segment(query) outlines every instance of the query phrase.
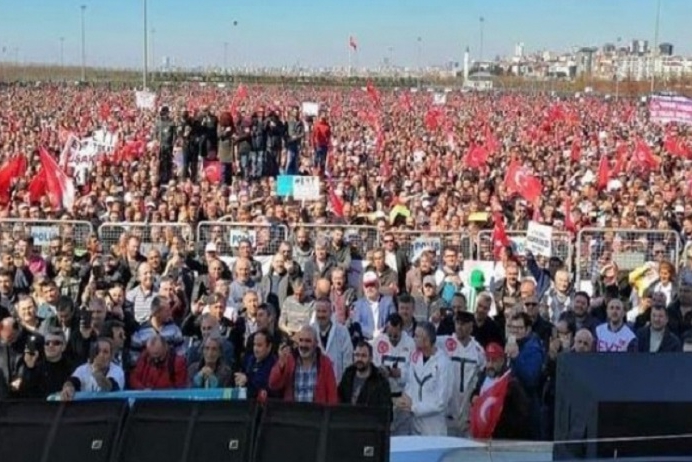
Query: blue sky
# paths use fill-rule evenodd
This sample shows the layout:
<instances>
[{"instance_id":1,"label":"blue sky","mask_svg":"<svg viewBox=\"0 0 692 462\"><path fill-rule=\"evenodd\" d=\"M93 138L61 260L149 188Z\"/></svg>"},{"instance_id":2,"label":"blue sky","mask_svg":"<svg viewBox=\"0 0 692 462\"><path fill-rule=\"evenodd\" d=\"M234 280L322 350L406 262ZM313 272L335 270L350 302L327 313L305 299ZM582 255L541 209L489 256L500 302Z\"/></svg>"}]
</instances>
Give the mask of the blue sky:
<instances>
[{"instance_id":1,"label":"blue sky","mask_svg":"<svg viewBox=\"0 0 692 462\"><path fill-rule=\"evenodd\" d=\"M228 65L274 66L300 64L314 66L346 66L348 61L348 36L354 34L361 46L353 64L375 66L387 55L398 65L415 66L417 61L416 37L421 37L422 65L439 64L451 59L459 61L466 45L475 56L479 49L479 16L485 17L484 57L513 53L515 43L524 41L527 52L542 49L565 50L572 46L598 46L622 36L623 44L633 38L647 39L653 44L656 0L274 0L149 0L149 29L155 29L153 50L158 64L163 56L170 56L177 65L223 65L224 42L229 42ZM80 61L80 4L86 4L87 63L124 67L140 66L142 59L142 0L0 0L0 61L14 60L15 48L21 62L60 62L60 36L64 37L64 61L77 65ZM660 40L674 43L677 53L692 54L692 34L688 25L692 15L692 0L662 0Z\"/></svg>"}]
</instances>

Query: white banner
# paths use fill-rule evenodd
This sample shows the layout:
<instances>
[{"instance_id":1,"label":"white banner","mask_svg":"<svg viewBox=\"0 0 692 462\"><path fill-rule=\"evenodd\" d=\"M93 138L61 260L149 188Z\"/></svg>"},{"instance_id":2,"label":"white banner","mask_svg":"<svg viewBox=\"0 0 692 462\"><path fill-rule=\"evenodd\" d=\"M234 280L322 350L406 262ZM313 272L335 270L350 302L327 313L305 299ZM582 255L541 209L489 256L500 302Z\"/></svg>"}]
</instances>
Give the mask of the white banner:
<instances>
[{"instance_id":1,"label":"white banner","mask_svg":"<svg viewBox=\"0 0 692 462\"><path fill-rule=\"evenodd\" d=\"M428 251L434 252L436 256L440 255L442 245L440 238L428 237L420 237L415 239L412 243L411 248L411 261L415 262L419 259L423 252Z\"/></svg>"},{"instance_id":2,"label":"white banner","mask_svg":"<svg viewBox=\"0 0 692 462\"><path fill-rule=\"evenodd\" d=\"M652 96L649 101L649 108L651 120L656 123L665 124L665 123L674 122L686 124L692 124L692 99L680 96Z\"/></svg>"},{"instance_id":3,"label":"white banner","mask_svg":"<svg viewBox=\"0 0 692 462\"><path fill-rule=\"evenodd\" d=\"M318 200L321 198L320 189L320 179L316 176L293 176L293 198L297 200Z\"/></svg>"},{"instance_id":4,"label":"white banner","mask_svg":"<svg viewBox=\"0 0 692 462\"><path fill-rule=\"evenodd\" d=\"M136 104L137 108L147 110L151 110L155 109L156 99L156 94L152 92L146 91L136 91L135 94Z\"/></svg>"},{"instance_id":5,"label":"white banner","mask_svg":"<svg viewBox=\"0 0 692 462\"><path fill-rule=\"evenodd\" d=\"M308 116L317 116L319 113L319 103L313 102L303 102L302 105L302 111L303 115Z\"/></svg>"},{"instance_id":6,"label":"white banner","mask_svg":"<svg viewBox=\"0 0 692 462\"><path fill-rule=\"evenodd\" d=\"M552 245L552 234L553 230L552 227L538 223L534 221L530 221L528 225L526 240L526 249L538 256L551 257Z\"/></svg>"},{"instance_id":7,"label":"white banner","mask_svg":"<svg viewBox=\"0 0 692 462\"><path fill-rule=\"evenodd\" d=\"M442 106L446 104L447 95L444 93L436 93L434 94L433 95L433 105Z\"/></svg>"}]
</instances>

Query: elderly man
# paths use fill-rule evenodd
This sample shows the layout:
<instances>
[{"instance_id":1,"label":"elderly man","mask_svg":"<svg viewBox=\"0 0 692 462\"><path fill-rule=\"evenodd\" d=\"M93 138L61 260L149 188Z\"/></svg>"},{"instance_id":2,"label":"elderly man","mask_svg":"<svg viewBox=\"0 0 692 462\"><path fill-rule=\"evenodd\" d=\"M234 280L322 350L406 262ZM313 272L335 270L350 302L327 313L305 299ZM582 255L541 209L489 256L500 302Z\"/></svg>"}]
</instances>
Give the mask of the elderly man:
<instances>
[{"instance_id":1,"label":"elderly man","mask_svg":"<svg viewBox=\"0 0 692 462\"><path fill-rule=\"evenodd\" d=\"M306 325L301 328L297 335L297 350L285 345L280 351L278 360L271 370L269 380L269 389L281 395L284 401L311 402L322 404L338 404L337 385L331 360L318 347L319 338L316 331L310 326Z\"/></svg>"},{"instance_id":2,"label":"elderly man","mask_svg":"<svg viewBox=\"0 0 692 462\"><path fill-rule=\"evenodd\" d=\"M315 315L315 319L312 325L318 334L319 340L319 344L323 352L331 359L336 380L339 384L345 370L353 361L353 347L350 334L347 328L343 325L333 321L331 301L327 298L323 298L315 301L314 305Z\"/></svg>"},{"instance_id":3,"label":"elderly man","mask_svg":"<svg viewBox=\"0 0 692 462\"><path fill-rule=\"evenodd\" d=\"M363 284L364 296L356 301L353 308L352 321L359 323L364 338L370 340L382 333L385 327L388 316L396 311L393 299L380 293L379 279L375 273L371 272L366 272L363 277Z\"/></svg>"}]
</instances>

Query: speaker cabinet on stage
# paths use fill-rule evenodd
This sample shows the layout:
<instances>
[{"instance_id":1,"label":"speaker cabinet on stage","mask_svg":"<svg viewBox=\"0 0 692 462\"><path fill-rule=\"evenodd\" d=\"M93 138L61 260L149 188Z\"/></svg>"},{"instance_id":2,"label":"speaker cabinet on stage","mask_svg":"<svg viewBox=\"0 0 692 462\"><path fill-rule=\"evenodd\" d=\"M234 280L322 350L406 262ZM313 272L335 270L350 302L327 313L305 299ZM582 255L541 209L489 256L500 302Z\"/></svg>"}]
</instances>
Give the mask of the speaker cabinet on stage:
<instances>
[{"instance_id":1,"label":"speaker cabinet on stage","mask_svg":"<svg viewBox=\"0 0 692 462\"><path fill-rule=\"evenodd\" d=\"M554 445L554 460L573 460L578 458L615 457L665 457L686 456L691 454L692 440L674 436L692 433L692 421L689 417L692 410L692 398L689 392L689 379L692 375L692 356L686 353L636 354L607 353L603 354L565 354L558 357L556 379L555 425L555 441L562 442ZM660 440L654 437L668 435Z\"/></svg>"},{"instance_id":2,"label":"speaker cabinet on stage","mask_svg":"<svg viewBox=\"0 0 692 462\"><path fill-rule=\"evenodd\" d=\"M63 403L57 402L10 402L0 403L0 450L3 460L29 462L72 462L81 460L93 462L108 462L112 457L127 410L127 403L123 401L100 400Z\"/></svg>"},{"instance_id":3,"label":"speaker cabinet on stage","mask_svg":"<svg viewBox=\"0 0 692 462\"><path fill-rule=\"evenodd\" d=\"M270 402L262 414L256 445L255 462L273 462L279 460L283 462L389 462L390 411L386 409L346 406L324 406L307 403Z\"/></svg>"},{"instance_id":4,"label":"speaker cabinet on stage","mask_svg":"<svg viewBox=\"0 0 692 462\"><path fill-rule=\"evenodd\" d=\"M354 406L338 406L327 409L329 414L326 447L325 454L323 460L333 462L388 462L390 453L390 428L391 410L387 408L377 408Z\"/></svg>"},{"instance_id":5,"label":"speaker cabinet on stage","mask_svg":"<svg viewBox=\"0 0 692 462\"><path fill-rule=\"evenodd\" d=\"M252 457L254 436L256 430L257 410L254 401L192 401L170 400L136 400L130 414L121 439L117 456L112 462L136 462L154 460L167 460L179 462L250 462Z\"/></svg>"}]
</instances>

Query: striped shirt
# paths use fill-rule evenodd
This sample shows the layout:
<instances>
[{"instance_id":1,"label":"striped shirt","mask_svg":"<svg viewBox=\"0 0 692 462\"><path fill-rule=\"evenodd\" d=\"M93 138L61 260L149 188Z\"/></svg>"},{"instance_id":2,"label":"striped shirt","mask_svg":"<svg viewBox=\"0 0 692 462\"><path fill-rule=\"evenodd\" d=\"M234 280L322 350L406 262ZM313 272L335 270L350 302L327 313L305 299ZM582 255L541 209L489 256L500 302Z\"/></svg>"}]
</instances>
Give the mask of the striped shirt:
<instances>
[{"instance_id":1,"label":"striped shirt","mask_svg":"<svg viewBox=\"0 0 692 462\"><path fill-rule=\"evenodd\" d=\"M132 304L135 318L138 323L142 323L147 321L151 314L151 305L152 301L157 294L153 287L149 293L144 291L140 285L128 291L126 295L126 300Z\"/></svg>"}]
</instances>

